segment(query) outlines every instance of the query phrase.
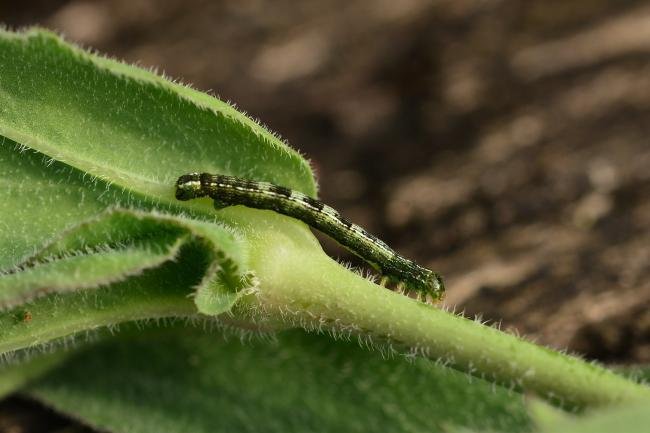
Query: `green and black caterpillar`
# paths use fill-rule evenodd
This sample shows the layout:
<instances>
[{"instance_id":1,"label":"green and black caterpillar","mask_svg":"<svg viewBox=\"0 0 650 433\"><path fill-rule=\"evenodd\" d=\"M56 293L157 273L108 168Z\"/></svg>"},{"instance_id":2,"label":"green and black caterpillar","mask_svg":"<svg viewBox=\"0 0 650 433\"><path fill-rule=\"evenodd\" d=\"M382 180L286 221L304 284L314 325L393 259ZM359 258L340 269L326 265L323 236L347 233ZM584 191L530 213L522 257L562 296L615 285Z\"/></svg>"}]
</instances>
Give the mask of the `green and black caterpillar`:
<instances>
[{"instance_id":1,"label":"green and black caterpillar","mask_svg":"<svg viewBox=\"0 0 650 433\"><path fill-rule=\"evenodd\" d=\"M176 198L181 201L207 196L213 199L215 208L220 209L227 206L242 205L252 208L271 210L300 220L331 237L366 262L382 275L383 279L396 284L399 289L415 292L421 300L434 301L441 298L445 290L442 278L437 273L423 267L400 255L383 242L359 226L345 219L333 208L304 194L278 185L230 176L204 173L192 173L181 176L176 183Z\"/></svg>"}]
</instances>

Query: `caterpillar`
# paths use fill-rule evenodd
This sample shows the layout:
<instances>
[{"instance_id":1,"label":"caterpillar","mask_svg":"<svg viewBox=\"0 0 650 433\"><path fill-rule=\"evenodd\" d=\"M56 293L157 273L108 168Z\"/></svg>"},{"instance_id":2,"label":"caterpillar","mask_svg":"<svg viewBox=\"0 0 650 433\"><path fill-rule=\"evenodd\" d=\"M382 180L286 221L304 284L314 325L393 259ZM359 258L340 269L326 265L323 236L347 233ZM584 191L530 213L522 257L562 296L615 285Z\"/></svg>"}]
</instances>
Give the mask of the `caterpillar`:
<instances>
[{"instance_id":1,"label":"caterpillar","mask_svg":"<svg viewBox=\"0 0 650 433\"><path fill-rule=\"evenodd\" d=\"M440 275L398 254L385 243L362 228L342 217L336 210L320 201L299 192L274 184L225 175L215 175L207 173L190 173L179 177L176 183L176 199L184 201L207 196L213 199L215 208L220 209L228 206L241 205L252 208L271 210L298 219L329 236L360 258L382 275L382 283L388 282L395 283L400 290L415 292L420 300L432 302L441 299L444 293L444 284Z\"/></svg>"}]
</instances>

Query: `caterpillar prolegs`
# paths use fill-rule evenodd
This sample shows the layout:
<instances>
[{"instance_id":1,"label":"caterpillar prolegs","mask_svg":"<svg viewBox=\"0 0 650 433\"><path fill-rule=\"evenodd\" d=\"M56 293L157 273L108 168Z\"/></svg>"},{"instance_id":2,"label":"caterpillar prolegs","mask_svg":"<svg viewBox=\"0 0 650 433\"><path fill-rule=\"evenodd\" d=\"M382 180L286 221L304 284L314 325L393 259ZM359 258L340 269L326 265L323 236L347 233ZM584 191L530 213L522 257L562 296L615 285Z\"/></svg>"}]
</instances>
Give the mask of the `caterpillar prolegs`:
<instances>
[{"instance_id":1,"label":"caterpillar prolegs","mask_svg":"<svg viewBox=\"0 0 650 433\"><path fill-rule=\"evenodd\" d=\"M366 262L387 280L406 290L415 292L420 299L432 301L440 299L444 293L444 284L439 274L423 267L400 255L383 242L359 226L343 218L335 209L302 193L270 183L256 181L225 175L216 175L205 173L192 173L181 176L176 183L176 199L185 200L207 196L212 198L217 209L234 205L242 205L252 208L271 210L300 220L329 236Z\"/></svg>"}]
</instances>

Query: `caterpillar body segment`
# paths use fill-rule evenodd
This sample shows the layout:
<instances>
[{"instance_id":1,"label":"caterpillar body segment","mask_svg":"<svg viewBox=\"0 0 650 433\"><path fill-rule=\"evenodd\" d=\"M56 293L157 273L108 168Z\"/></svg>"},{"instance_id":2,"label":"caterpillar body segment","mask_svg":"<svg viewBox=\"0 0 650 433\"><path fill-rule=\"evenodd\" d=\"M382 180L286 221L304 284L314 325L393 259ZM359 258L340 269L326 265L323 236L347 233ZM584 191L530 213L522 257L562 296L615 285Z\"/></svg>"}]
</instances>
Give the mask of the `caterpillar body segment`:
<instances>
[{"instance_id":1,"label":"caterpillar body segment","mask_svg":"<svg viewBox=\"0 0 650 433\"><path fill-rule=\"evenodd\" d=\"M434 301L442 298L445 289L443 281L439 274L421 266L397 253L385 243L359 226L342 217L336 210L320 201L299 192L267 182L261 182L230 176L205 173L191 173L180 177L176 184L176 198L181 201L201 197L208 196L214 200L216 209L234 205L242 205L253 208L271 210L300 220L331 237L382 274L383 278L408 291L416 292L420 299Z\"/></svg>"}]
</instances>

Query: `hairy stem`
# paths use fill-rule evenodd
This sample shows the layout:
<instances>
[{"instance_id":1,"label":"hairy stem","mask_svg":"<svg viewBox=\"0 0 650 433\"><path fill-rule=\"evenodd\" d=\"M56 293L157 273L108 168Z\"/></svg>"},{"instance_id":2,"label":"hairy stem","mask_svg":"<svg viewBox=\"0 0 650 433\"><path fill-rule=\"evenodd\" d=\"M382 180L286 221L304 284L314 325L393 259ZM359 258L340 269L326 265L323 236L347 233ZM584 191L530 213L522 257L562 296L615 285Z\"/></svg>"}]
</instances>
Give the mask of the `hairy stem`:
<instances>
[{"instance_id":1,"label":"hairy stem","mask_svg":"<svg viewBox=\"0 0 650 433\"><path fill-rule=\"evenodd\" d=\"M264 253L254 257L254 265L262 282L260 299L267 309L307 328L334 328L382 338L407 348L417 348L417 352L470 374L521 390L535 393L556 404L572 408L607 404L635 399L650 398L650 388L630 381L600 366L534 344L496 329L419 302L376 285L349 271L328 257L311 249L273 248L272 244L267 244L265 249L253 248Z\"/></svg>"}]
</instances>

